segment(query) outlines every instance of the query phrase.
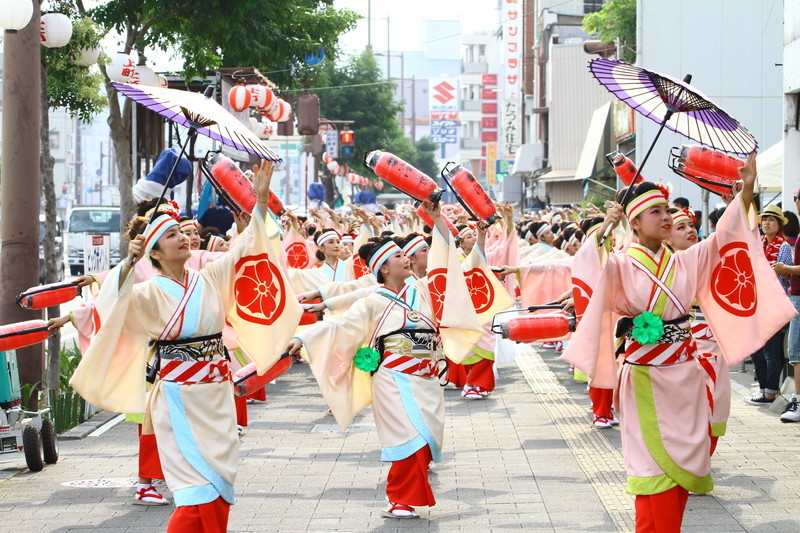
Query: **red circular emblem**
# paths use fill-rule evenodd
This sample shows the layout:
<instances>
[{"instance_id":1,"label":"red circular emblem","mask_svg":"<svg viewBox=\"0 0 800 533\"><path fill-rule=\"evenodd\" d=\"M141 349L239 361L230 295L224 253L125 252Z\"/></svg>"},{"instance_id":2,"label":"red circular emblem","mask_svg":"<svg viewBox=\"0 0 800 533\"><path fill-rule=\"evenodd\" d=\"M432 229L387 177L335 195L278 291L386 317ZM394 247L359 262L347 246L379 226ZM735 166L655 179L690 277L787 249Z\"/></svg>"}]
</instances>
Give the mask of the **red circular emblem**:
<instances>
[{"instance_id":1,"label":"red circular emblem","mask_svg":"<svg viewBox=\"0 0 800 533\"><path fill-rule=\"evenodd\" d=\"M720 259L712 274L710 287L713 298L723 309L739 317L748 317L754 315L757 307L757 297L754 274L747 246L744 242L734 242L725 246L719 251Z\"/></svg>"},{"instance_id":2,"label":"red circular emblem","mask_svg":"<svg viewBox=\"0 0 800 533\"><path fill-rule=\"evenodd\" d=\"M271 326L281 314L286 304L286 292L283 280L277 267L269 259L267 253L254 256L247 256L239 259L235 266L235 277L234 292L236 303L237 315L248 321Z\"/></svg>"},{"instance_id":3,"label":"red circular emblem","mask_svg":"<svg viewBox=\"0 0 800 533\"><path fill-rule=\"evenodd\" d=\"M433 270L427 274L428 281L428 285L432 302L433 311L437 321L441 321L442 317L444 298L446 287L446 278L447 270L443 268L439 268Z\"/></svg>"},{"instance_id":4,"label":"red circular emblem","mask_svg":"<svg viewBox=\"0 0 800 533\"><path fill-rule=\"evenodd\" d=\"M305 242L295 242L288 246L285 251L287 259L287 263L290 268L302 269L307 267L309 263L308 251Z\"/></svg>"},{"instance_id":5,"label":"red circular emblem","mask_svg":"<svg viewBox=\"0 0 800 533\"><path fill-rule=\"evenodd\" d=\"M592 292L592 288L582 280L578 278L572 277L573 291L573 296L576 318L576 319L580 320L588 307Z\"/></svg>"},{"instance_id":6,"label":"red circular emblem","mask_svg":"<svg viewBox=\"0 0 800 533\"><path fill-rule=\"evenodd\" d=\"M353 262L354 274L357 279L362 277L371 273L370 269L367 266L361 258L361 257L356 254L356 256Z\"/></svg>"},{"instance_id":7,"label":"red circular emblem","mask_svg":"<svg viewBox=\"0 0 800 533\"><path fill-rule=\"evenodd\" d=\"M494 289L490 281L481 269L475 268L465 273L465 277L467 285L476 313L480 314L488 311L491 307L494 300Z\"/></svg>"}]
</instances>

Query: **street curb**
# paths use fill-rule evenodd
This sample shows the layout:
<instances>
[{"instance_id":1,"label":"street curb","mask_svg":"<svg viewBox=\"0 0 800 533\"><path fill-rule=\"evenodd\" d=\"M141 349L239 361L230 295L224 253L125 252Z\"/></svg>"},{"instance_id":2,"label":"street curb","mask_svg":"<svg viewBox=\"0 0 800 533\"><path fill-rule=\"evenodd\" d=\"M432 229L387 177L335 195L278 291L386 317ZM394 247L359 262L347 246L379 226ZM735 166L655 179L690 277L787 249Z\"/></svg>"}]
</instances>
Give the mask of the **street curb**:
<instances>
[{"instance_id":1,"label":"street curb","mask_svg":"<svg viewBox=\"0 0 800 533\"><path fill-rule=\"evenodd\" d=\"M100 411L87 421L57 436L59 440L79 440L84 438L104 424L108 422L117 416L117 413L105 411Z\"/></svg>"}]
</instances>

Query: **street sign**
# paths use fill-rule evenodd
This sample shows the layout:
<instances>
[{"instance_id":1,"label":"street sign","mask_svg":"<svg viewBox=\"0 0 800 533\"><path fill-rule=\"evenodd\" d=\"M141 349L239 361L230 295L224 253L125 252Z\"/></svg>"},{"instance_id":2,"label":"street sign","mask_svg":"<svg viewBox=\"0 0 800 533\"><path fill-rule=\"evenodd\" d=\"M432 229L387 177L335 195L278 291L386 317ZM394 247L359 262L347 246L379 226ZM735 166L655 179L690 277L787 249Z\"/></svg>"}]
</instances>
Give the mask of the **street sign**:
<instances>
[{"instance_id":1,"label":"street sign","mask_svg":"<svg viewBox=\"0 0 800 533\"><path fill-rule=\"evenodd\" d=\"M320 48L318 52L310 52L306 53L304 58L306 63L310 66L315 66L319 64L323 61L325 57L325 53L324 48Z\"/></svg>"},{"instance_id":2,"label":"street sign","mask_svg":"<svg viewBox=\"0 0 800 533\"><path fill-rule=\"evenodd\" d=\"M342 146L340 152L340 157L344 158L345 157L353 157L354 155L354 146L352 145L345 145L347 146Z\"/></svg>"},{"instance_id":3,"label":"street sign","mask_svg":"<svg viewBox=\"0 0 800 533\"><path fill-rule=\"evenodd\" d=\"M335 159L339 157L339 132L335 130L330 130L325 132L325 143L326 155L330 158Z\"/></svg>"},{"instance_id":4,"label":"street sign","mask_svg":"<svg viewBox=\"0 0 800 533\"><path fill-rule=\"evenodd\" d=\"M431 136L432 141L441 144L457 144L460 123L459 116L457 90L457 81L453 78L438 78L429 80L429 101Z\"/></svg>"}]
</instances>

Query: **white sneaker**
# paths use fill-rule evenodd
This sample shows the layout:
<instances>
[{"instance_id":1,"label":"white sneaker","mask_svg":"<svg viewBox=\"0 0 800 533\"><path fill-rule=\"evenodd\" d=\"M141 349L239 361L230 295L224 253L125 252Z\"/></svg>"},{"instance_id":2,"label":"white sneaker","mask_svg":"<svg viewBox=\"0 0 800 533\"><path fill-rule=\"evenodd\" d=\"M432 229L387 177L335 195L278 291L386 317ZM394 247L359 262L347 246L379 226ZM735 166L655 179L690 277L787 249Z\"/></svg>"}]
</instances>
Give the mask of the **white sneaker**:
<instances>
[{"instance_id":1,"label":"white sneaker","mask_svg":"<svg viewBox=\"0 0 800 533\"><path fill-rule=\"evenodd\" d=\"M781 422L800 422L800 403L796 398L792 398L784 411L780 417Z\"/></svg>"}]
</instances>

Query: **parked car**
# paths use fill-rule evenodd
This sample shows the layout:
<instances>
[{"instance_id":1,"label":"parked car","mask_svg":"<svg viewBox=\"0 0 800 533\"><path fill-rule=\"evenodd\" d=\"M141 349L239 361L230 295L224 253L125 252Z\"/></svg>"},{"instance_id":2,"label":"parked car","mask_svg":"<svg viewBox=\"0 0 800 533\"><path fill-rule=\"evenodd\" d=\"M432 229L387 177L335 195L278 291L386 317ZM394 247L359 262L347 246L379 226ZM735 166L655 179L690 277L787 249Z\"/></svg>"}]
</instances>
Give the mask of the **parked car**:
<instances>
[{"instance_id":1,"label":"parked car","mask_svg":"<svg viewBox=\"0 0 800 533\"><path fill-rule=\"evenodd\" d=\"M120 212L118 207L84 206L76 206L71 210L66 231L67 251L67 259L72 276L82 275L84 271L84 246L86 234L97 235L110 235L110 263L112 267L119 263L120 259L119 251L120 235Z\"/></svg>"},{"instance_id":2,"label":"parked car","mask_svg":"<svg viewBox=\"0 0 800 533\"><path fill-rule=\"evenodd\" d=\"M55 243L56 247L56 259L58 274L57 281L62 281L64 276L64 264L63 231L63 219L57 218ZM45 215L40 213L39 220L39 284L45 283L46 267L45 263L43 242L45 229Z\"/></svg>"}]
</instances>

